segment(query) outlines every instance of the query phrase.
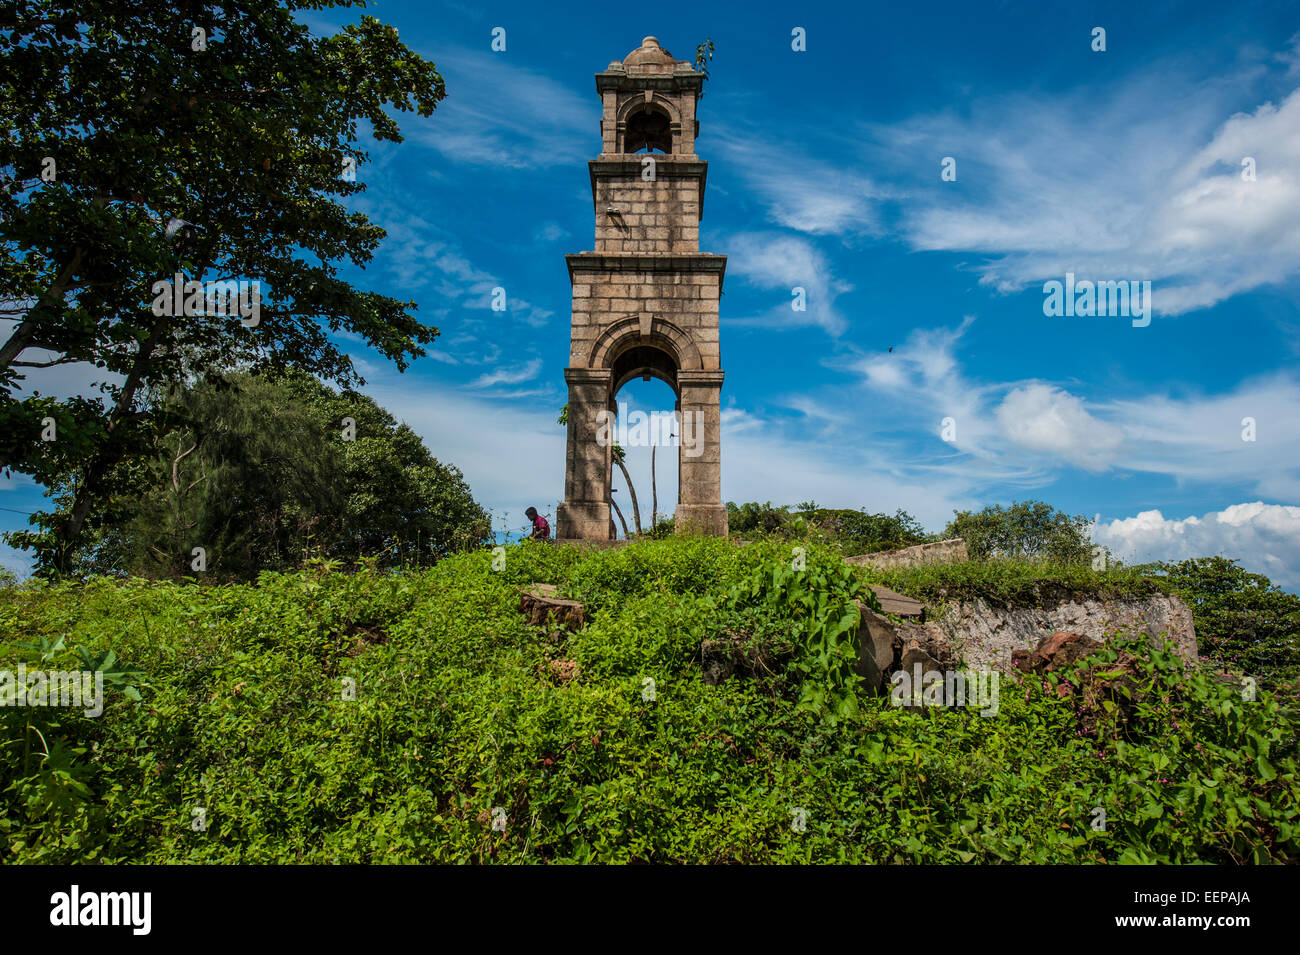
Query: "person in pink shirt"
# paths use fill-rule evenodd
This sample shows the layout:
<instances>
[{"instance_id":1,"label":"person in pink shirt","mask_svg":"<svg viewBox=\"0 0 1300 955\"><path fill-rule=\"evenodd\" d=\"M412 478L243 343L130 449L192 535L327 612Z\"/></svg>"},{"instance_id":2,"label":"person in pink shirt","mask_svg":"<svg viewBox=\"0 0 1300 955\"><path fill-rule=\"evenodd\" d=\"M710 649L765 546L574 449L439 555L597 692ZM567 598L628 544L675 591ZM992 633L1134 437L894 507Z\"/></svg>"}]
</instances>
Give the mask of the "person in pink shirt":
<instances>
[{"instance_id":1,"label":"person in pink shirt","mask_svg":"<svg viewBox=\"0 0 1300 955\"><path fill-rule=\"evenodd\" d=\"M549 524L544 517L540 516L534 507L529 506L525 512L526 516L530 518L533 528L533 532L530 536L531 539L536 539L547 540L550 536L550 529Z\"/></svg>"}]
</instances>

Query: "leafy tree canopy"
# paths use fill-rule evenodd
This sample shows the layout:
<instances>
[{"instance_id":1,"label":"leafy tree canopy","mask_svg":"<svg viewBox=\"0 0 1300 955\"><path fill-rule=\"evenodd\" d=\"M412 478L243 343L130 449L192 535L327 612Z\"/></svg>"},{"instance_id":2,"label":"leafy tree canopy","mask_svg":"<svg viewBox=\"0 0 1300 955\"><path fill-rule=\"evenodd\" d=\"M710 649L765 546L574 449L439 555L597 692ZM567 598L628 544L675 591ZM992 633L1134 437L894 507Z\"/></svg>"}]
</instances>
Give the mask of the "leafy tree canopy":
<instances>
[{"instance_id":1,"label":"leafy tree canopy","mask_svg":"<svg viewBox=\"0 0 1300 955\"><path fill-rule=\"evenodd\" d=\"M84 574L119 573L151 577L191 576L218 580L255 578L260 571L297 567L309 554L344 559L375 555L382 565L430 562L453 551L482 543L489 535L489 517L474 501L459 471L436 461L416 434L363 394L335 391L304 373L291 372L268 377L242 373L173 390L158 401L158 418L168 423L154 439L151 455L121 466L111 507L115 522L90 535L75 553L72 569ZM39 571L52 573L59 550L48 533L10 535L36 551ZM52 490L61 512L75 500L76 477L71 475ZM206 570L196 573L194 547L203 547Z\"/></svg>"},{"instance_id":2,"label":"leafy tree canopy","mask_svg":"<svg viewBox=\"0 0 1300 955\"><path fill-rule=\"evenodd\" d=\"M1088 529L1090 520L1083 516L1070 516L1041 501L1014 502L1011 506L990 505L977 512L959 510L943 531L942 538L964 538L972 559L987 559L993 557L1020 559L1040 559L1058 563L1078 563L1091 561L1093 547Z\"/></svg>"},{"instance_id":3,"label":"leafy tree canopy","mask_svg":"<svg viewBox=\"0 0 1300 955\"><path fill-rule=\"evenodd\" d=\"M1263 575L1246 572L1235 561L1217 556L1159 563L1142 568L1163 576L1193 609L1200 652L1236 672L1253 676L1272 688L1294 683L1300 672L1300 597L1282 590Z\"/></svg>"},{"instance_id":4,"label":"leafy tree canopy","mask_svg":"<svg viewBox=\"0 0 1300 955\"><path fill-rule=\"evenodd\" d=\"M357 171L369 160L358 139L401 141L394 110L430 115L446 91L436 68L400 42L396 30L369 16L331 37L314 37L294 13L350 3L294 2L242 4L140 0L24 0L0 10L0 188L0 466L32 475L43 484L74 471L81 476L54 532L60 543L55 562L65 565L84 528L102 525L123 470L114 465L150 447L152 419L141 399L148 389L177 384L194 370L242 363L251 367L294 367L346 384L361 380L348 357L330 342L327 331L350 330L401 368L438 334L414 318L415 305L355 287L339 277L340 262L365 266L385 232L340 201L365 189ZM255 325L239 314L154 314L155 284L179 273L187 280L258 282L261 312ZM103 400L56 400L21 389L26 368L84 361L98 372ZM57 440L40 440L45 417L57 422Z\"/></svg>"}]
</instances>

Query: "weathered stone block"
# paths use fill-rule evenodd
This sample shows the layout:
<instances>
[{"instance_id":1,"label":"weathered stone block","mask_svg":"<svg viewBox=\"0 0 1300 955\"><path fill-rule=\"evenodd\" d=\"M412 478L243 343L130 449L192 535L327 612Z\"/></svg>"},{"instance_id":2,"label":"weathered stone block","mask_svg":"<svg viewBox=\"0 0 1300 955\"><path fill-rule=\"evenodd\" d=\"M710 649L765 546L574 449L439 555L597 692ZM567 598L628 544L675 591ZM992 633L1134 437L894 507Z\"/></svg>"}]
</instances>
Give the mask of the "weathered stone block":
<instances>
[{"instance_id":1,"label":"weathered stone block","mask_svg":"<svg viewBox=\"0 0 1300 955\"><path fill-rule=\"evenodd\" d=\"M556 597L556 586L548 584L533 584L521 590L519 609L528 619L529 625L548 628L556 626L565 627L571 630L581 629L585 624L585 608L581 603Z\"/></svg>"}]
</instances>

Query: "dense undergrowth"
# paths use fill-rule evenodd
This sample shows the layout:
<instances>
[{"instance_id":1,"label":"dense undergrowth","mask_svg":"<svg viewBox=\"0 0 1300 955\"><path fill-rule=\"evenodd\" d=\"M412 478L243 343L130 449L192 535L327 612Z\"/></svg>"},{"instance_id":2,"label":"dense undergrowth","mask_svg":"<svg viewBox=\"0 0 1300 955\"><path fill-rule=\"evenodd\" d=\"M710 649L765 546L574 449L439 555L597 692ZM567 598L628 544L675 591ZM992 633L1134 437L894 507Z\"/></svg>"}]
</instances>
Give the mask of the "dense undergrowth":
<instances>
[{"instance_id":1,"label":"dense undergrowth","mask_svg":"<svg viewBox=\"0 0 1300 955\"><path fill-rule=\"evenodd\" d=\"M1095 571L1085 564L1069 564L1025 560L995 559L951 564L928 564L885 569L859 568L862 579L881 583L934 605L980 598L1002 607L1030 607L1051 600L1076 598L1086 596L1104 599L1137 599L1171 592L1166 581L1143 574L1140 568L1116 567Z\"/></svg>"},{"instance_id":2,"label":"dense undergrowth","mask_svg":"<svg viewBox=\"0 0 1300 955\"><path fill-rule=\"evenodd\" d=\"M808 547L805 568L792 575L789 545L675 537L597 553L528 542L510 548L499 572L489 551L458 555L418 575L318 566L293 574L265 574L253 585L200 586L138 581L0 587L0 667L75 668L78 653L115 656L102 717L67 709L2 707L5 752L0 761L0 858L8 862L994 862L1260 862L1293 860L1299 849L1295 716L1264 691L1253 702L1204 671L1185 672L1173 654L1136 645L1132 699L1080 718L1078 701L1049 682L1003 680L996 717L968 709L896 710L887 697L861 696L846 675L844 610L862 584L832 550ZM785 645L792 662L783 678L707 686L700 676L699 643L728 631ZM588 607L589 624L577 633L531 629L517 609L519 585L551 582ZM1113 665L1121 645L1090 661L1094 671Z\"/></svg>"}]
</instances>

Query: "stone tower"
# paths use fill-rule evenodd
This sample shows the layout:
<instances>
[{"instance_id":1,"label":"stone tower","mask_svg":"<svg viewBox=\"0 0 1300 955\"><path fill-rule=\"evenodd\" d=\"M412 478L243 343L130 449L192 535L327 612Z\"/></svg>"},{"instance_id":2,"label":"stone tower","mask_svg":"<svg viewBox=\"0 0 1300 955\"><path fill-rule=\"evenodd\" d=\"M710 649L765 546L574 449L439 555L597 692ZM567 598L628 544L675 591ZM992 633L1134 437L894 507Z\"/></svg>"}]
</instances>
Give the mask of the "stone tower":
<instances>
[{"instance_id":1,"label":"stone tower","mask_svg":"<svg viewBox=\"0 0 1300 955\"><path fill-rule=\"evenodd\" d=\"M726 256L699 252L699 222L702 216L707 163L695 156L696 105L704 79L688 62L676 60L650 36L640 46L595 76L602 103L602 150L589 164L595 222L595 251L566 255L572 290L571 351L565 374L569 394L565 496L557 515L557 537L608 541L615 535L610 506L611 450L607 426L620 388L635 377L663 379L676 393L679 491L674 526L720 536L727 535L727 514L720 495L720 397L719 306Z\"/></svg>"}]
</instances>

